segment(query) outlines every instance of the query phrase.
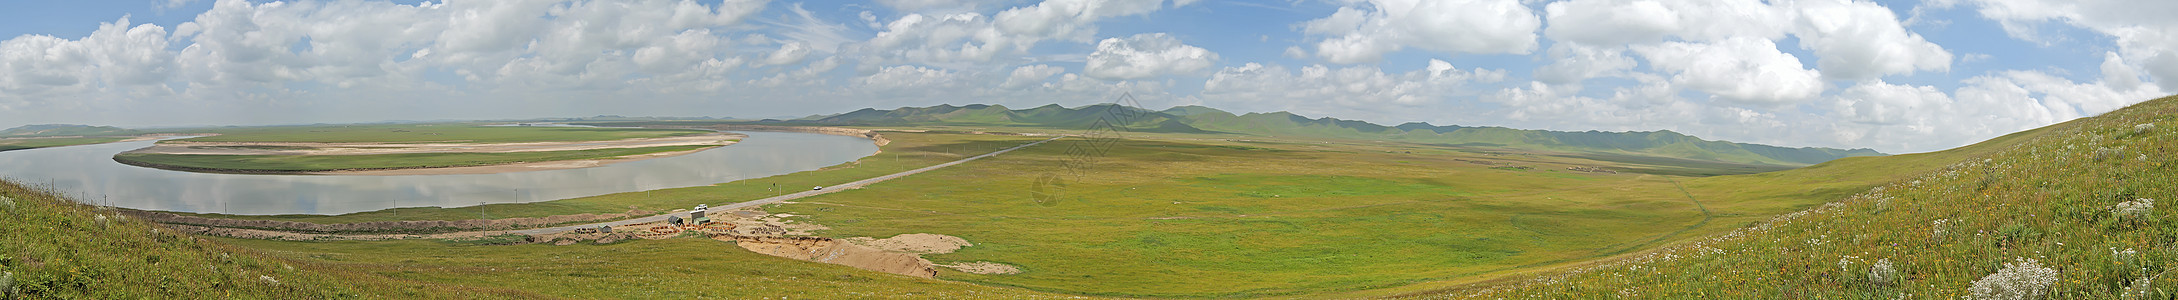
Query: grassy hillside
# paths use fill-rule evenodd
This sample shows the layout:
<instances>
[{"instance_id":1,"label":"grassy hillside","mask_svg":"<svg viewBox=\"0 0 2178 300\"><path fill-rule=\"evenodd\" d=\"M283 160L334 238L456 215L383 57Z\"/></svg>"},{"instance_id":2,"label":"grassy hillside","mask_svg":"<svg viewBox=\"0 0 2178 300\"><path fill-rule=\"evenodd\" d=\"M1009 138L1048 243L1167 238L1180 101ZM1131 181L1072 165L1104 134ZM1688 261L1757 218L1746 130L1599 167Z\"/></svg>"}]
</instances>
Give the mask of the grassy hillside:
<instances>
[{"instance_id":1,"label":"grassy hillside","mask_svg":"<svg viewBox=\"0 0 2178 300\"><path fill-rule=\"evenodd\" d=\"M1643 132L1570 132L1483 127L1441 126L1419 123L1385 126L1359 121L1330 118L1309 118L1286 112L1234 114L1202 106L1182 106L1160 111L1150 111L1109 104L1067 108L1054 105L1018 110L992 105L906 107L890 110L864 109L843 114L786 122L814 124L891 126L942 125L969 126L1005 126L1080 130L1091 127L1099 121L1120 122L1131 131L1161 133L1224 133L1269 137L1306 137L1393 141L1461 146L1663 157L1747 164L1802 166L1845 157L1884 155L1869 149L1793 148L1706 140L1669 131Z\"/></svg>"},{"instance_id":2,"label":"grassy hillside","mask_svg":"<svg viewBox=\"0 0 2178 300\"><path fill-rule=\"evenodd\" d=\"M867 272L847 267L779 258L749 252L724 242L698 238L632 241L609 244L500 246L424 240L361 242L292 242L195 237L57 198L37 190L0 180L0 218L8 219L7 234L0 234L0 299L519 299L729 298L734 299L800 299L836 297L912 299L1005 298L1055 298L1030 292Z\"/></svg>"},{"instance_id":3,"label":"grassy hillside","mask_svg":"<svg viewBox=\"0 0 2178 300\"><path fill-rule=\"evenodd\" d=\"M6 233L0 236L0 293L22 298L86 298L97 299L208 298L253 299L494 297L504 291L460 289L439 286L405 285L325 274L312 266L264 256L252 251L179 233L51 196L47 192L0 180L0 218L7 220Z\"/></svg>"},{"instance_id":4,"label":"grassy hillside","mask_svg":"<svg viewBox=\"0 0 2178 300\"><path fill-rule=\"evenodd\" d=\"M444 142L467 143L505 143L591 141L675 136L710 133L702 130L605 128L496 126L479 126L475 124L400 124L396 125L333 125L218 128L182 130L190 133L202 132L217 133L222 135L187 139L181 141L210 142L295 142L318 143L429 143Z\"/></svg>"},{"instance_id":5,"label":"grassy hillside","mask_svg":"<svg viewBox=\"0 0 2178 300\"><path fill-rule=\"evenodd\" d=\"M1840 194L1836 202L1768 220L1721 235L1551 273L1421 293L1414 296L1461 298L1583 298L1606 297L1659 298L1946 298L2026 295L2030 298L2099 298L2168 299L2178 296L2171 265L2178 260L2178 221L2170 211L2178 192L2178 98L2161 98L2099 116L2009 135L1967 147L1928 154L1846 160L1804 169L1808 172L1835 172L1842 176L1889 179L1887 185Z\"/></svg>"}]
</instances>

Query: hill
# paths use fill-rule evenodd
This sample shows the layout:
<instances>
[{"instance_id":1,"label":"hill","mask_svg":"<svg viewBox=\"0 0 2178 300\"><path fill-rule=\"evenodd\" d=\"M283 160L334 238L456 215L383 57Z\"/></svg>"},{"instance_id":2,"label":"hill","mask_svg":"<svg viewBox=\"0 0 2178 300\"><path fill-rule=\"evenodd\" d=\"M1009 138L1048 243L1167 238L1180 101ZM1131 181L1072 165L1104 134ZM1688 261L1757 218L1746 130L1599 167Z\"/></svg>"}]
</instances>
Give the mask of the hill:
<instances>
[{"instance_id":1,"label":"hill","mask_svg":"<svg viewBox=\"0 0 2178 300\"><path fill-rule=\"evenodd\" d=\"M1326 117L1310 118L1286 112L1235 114L1204 106L1181 106L1159 111L1151 111L1111 104L1100 104L1073 108L1047 105L1029 109L1013 110L997 105L906 107L891 110L864 109L842 114L785 121L834 125L898 126L921 125L1011 126L1074 129L1088 129L1102 120L1126 127L1128 131L1170 133L1226 133L1248 135L1374 140L1462 146L1662 157L1749 164L1792 166L1810 165L1846 157L1885 155L1869 149L1797 148L1707 140L1670 131L1638 132L1575 132L1515 129L1496 127L1441 126L1424 123L1409 123L1393 126Z\"/></svg>"},{"instance_id":2,"label":"hill","mask_svg":"<svg viewBox=\"0 0 2178 300\"><path fill-rule=\"evenodd\" d=\"M12 128L0 131L0 138L19 137L81 136L97 136L132 135L140 133L134 130L125 129L116 127L63 124L43 124L39 125L29 125Z\"/></svg>"},{"instance_id":3,"label":"hill","mask_svg":"<svg viewBox=\"0 0 2178 300\"><path fill-rule=\"evenodd\" d=\"M1724 234L1558 271L1410 295L1437 298L1535 297L1540 298L1976 298L1980 299L2093 298L2168 299L2178 295L2170 280L2178 249L2178 221L2168 217L2172 199L2178 198L2178 161L2177 97L2152 100L2102 115L2008 135L1959 149L1905 156L1846 160L1801 169L1871 169L1908 163L1891 182L1818 207L1767 220Z\"/></svg>"}]
</instances>

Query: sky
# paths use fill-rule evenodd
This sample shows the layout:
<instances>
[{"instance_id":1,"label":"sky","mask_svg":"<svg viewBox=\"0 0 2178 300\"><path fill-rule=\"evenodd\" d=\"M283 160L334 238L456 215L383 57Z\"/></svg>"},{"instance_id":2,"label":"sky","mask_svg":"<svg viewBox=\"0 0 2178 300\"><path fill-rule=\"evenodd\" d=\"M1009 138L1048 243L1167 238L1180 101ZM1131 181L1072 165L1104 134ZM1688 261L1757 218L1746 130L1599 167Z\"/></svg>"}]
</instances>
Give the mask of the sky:
<instances>
[{"instance_id":1,"label":"sky","mask_svg":"<svg viewBox=\"0 0 2178 300\"><path fill-rule=\"evenodd\" d=\"M1146 109L1198 104L1238 113L1281 111L1394 125L1407 122L1578 131L1674 131L1705 138L1796 147L1871 148L1891 154L1936 151L2117 109L2178 91L2178 17L2178 1L2054 0L1434 0L1162 0L584 1L578 0L392 1L92 0L0 2L0 127L55 123L135 127L339 123L403 120L500 119L607 115L696 117L781 118L908 106L994 104L1020 109L1050 104L1081 107L1132 94Z\"/></svg>"}]
</instances>

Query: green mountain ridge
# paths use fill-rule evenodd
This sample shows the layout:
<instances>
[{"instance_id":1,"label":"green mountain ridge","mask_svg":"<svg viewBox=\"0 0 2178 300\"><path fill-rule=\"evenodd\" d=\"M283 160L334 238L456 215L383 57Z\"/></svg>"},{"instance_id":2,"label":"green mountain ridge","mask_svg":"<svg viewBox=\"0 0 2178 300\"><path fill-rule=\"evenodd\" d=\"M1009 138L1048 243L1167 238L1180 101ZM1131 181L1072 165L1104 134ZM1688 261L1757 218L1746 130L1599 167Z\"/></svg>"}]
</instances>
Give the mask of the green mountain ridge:
<instances>
[{"instance_id":1,"label":"green mountain ridge","mask_svg":"<svg viewBox=\"0 0 2178 300\"><path fill-rule=\"evenodd\" d=\"M39 124L16 127L0 131L0 137L37 137L60 136L98 136L121 135L131 135L140 133L134 130L108 126L97 126L66 124Z\"/></svg>"},{"instance_id":2,"label":"green mountain ridge","mask_svg":"<svg viewBox=\"0 0 2178 300\"><path fill-rule=\"evenodd\" d=\"M956 105L942 104L928 107L905 107L889 110L870 108L835 115L810 117L786 122L843 125L901 126L906 125L957 125L1010 126L1073 129L1087 129L1103 121L1130 131L1169 133L1225 133L1266 136L1290 136L1390 141L1513 149L1640 155L1740 163L1791 166L1811 165L1846 157L1887 155L1870 149L1843 149L1812 147L1790 147L1708 140L1667 130L1618 132L1588 131L1576 132L1448 125L1442 126L1418 122L1387 126L1361 121L1327 117L1311 118L1288 112L1236 114L1204 106L1181 106L1155 111L1110 104L1101 104L1070 108L1054 104L1016 111L1000 105Z\"/></svg>"}]
</instances>

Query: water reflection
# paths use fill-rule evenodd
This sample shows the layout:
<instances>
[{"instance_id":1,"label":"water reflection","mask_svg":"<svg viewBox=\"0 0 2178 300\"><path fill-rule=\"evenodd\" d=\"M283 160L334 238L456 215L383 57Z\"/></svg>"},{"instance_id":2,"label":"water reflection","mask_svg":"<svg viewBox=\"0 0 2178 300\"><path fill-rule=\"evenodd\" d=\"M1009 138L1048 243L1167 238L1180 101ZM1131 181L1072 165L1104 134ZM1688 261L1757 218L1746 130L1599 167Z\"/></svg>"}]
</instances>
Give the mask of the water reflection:
<instances>
[{"instance_id":1,"label":"water reflection","mask_svg":"<svg viewBox=\"0 0 2178 300\"><path fill-rule=\"evenodd\" d=\"M117 153L149 146L153 141L147 141L0 152L0 175L21 183L52 184L80 200L136 209L188 212L220 212L236 214L338 214L379 210L392 207L456 207L492 203L536 202L623 192L704 185L805 171L843 163L874 154L877 148L864 138L803 133L739 132L750 136L739 143L686 155L578 169L493 174L384 176L240 175L193 173L128 166L110 160Z\"/></svg>"}]
</instances>

